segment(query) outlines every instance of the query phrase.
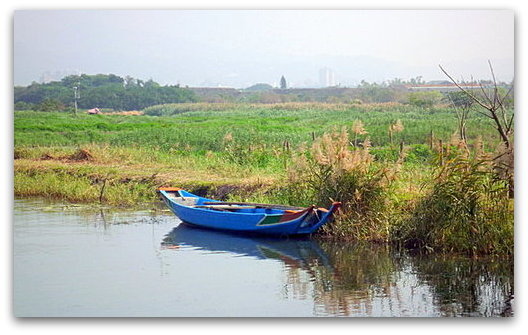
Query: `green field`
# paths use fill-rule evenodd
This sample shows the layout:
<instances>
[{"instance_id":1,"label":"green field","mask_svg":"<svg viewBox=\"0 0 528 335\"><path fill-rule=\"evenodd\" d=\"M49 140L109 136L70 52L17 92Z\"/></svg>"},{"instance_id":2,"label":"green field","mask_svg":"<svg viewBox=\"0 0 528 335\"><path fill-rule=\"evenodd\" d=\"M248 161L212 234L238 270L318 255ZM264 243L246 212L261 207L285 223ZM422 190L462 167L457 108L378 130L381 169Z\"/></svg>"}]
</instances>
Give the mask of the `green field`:
<instances>
[{"instance_id":1,"label":"green field","mask_svg":"<svg viewBox=\"0 0 528 335\"><path fill-rule=\"evenodd\" d=\"M80 114L76 117L66 113L46 113L25 111L15 112L15 145L20 146L67 146L94 143L104 143L117 146L127 146L134 145L152 147L167 150L185 148L192 151L221 150L223 138L229 131L237 142L271 146L280 146L285 141L295 144L310 141L313 133L318 136L334 127L349 126L356 120L362 120L374 147L389 145L388 126L399 118L406 128L397 138L408 144L427 144L432 130L437 138L447 140L456 130L456 114L448 108L421 108L408 105L390 104L367 105L311 104L292 103L272 105L247 105L197 104L194 108L188 104L183 104L171 116L117 116ZM480 134L489 142L496 141L495 131L487 119L475 113L468 124L470 140Z\"/></svg>"},{"instance_id":2,"label":"green field","mask_svg":"<svg viewBox=\"0 0 528 335\"><path fill-rule=\"evenodd\" d=\"M454 111L444 106L425 108L392 103L360 105L346 104L293 103L275 104L216 104L196 103L148 107L144 112L152 115L129 116L119 115L94 115L51 112L16 111L14 121L15 139L15 196L44 196L77 202L102 203L119 206L142 206L157 199L155 191L158 186L180 186L205 195L226 199L289 203L293 205L303 205L325 197L315 198L308 191L299 196L291 187L291 174L296 168L295 156L303 153L309 156L312 144L325 133L338 132L347 127L350 144L360 144L368 137L372 146L369 151L374 161L368 164L367 180L383 170L398 170L397 176L383 192L383 201L388 203L381 210L385 217L397 217L400 221L412 214L413 207L428 191L435 172L433 161L436 155L431 145L450 142L457 129L457 120ZM480 139L489 151L498 145L496 132L489 120L475 112L471 116L467 126L468 141L470 145ZM387 240L391 227L385 224L360 233L373 239ZM356 120L362 121L367 134L355 135L351 129ZM389 127L399 119L404 129L389 135ZM406 153L403 163L397 159L402 148Z\"/></svg>"},{"instance_id":3,"label":"green field","mask_svg":"<svg viewBox=\"0 0 528 335\"><path fill-rule=\"evenodd\" d=\"M287 168L291 163L292 154L300 147L309 147L318 136L346 126L349 130L356 120L362 121L368 134L349 137L351 142L360 142L368 137L372 143L371 151L380 165L395 163L402 141L408 151L403 170L419 176L430 172L431 140L449 142L457 128L455 113L447 107L425 108L391 103L363 105L302 103L271 104L197 104L176 104L147 108L146 112L166 116L151 116L97 115L25 111L15 111L15 138L16 171L41 167L38 171L67 171L68 175L86 177L99 181L110 176L131 176L139 180L155 175L154 182L185 186L193 189L207 187L214 188L224 185L234 185L254 189L253 184L270 185L285 177ZM480 136L490 147L497 143L496 133L489 121L475 112L468 125L469 142ZM111 204L130 204L152 200L155 195L147 193L133 197L112 198ZM91 160L77 161L64 158L83 148L92 154ZM401 120L404 130L394 134L392 145L387 130L397 120ZM70 200L83 201L84 196L69 197ZM94 201L95 192L84 201ZM243 196L255 196L259 192ZM61 197L60 189L55 196ZM411 188L421 187L416 183Z\"/></svg>"}]
</instances>

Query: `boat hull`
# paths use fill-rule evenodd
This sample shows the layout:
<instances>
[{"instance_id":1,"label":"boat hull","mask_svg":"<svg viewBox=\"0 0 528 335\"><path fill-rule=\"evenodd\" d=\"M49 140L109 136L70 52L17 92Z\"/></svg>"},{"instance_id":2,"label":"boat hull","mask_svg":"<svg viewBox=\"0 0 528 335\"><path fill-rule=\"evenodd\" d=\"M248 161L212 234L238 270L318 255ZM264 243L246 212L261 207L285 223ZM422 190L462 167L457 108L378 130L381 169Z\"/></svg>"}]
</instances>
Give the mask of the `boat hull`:
<instances>
[{"instance_id":1,"label":"boat hull","mask_svg":"<svg viewBox=\"0 0 528 335\"><path fill-rule=\"evenodd\" d=\"M333 212L339 207L338 202L328 210L322 211L312 206L301 210L276 209L272 207L262 208L247 206L242 206L235 210L217 210L222 202L197 196L183 190L165 190L161 189L160 195L172 212L184 222L191 225L210 229L270 235L294 235L311 234L330 219Z\"/></svg>"}]
</instances>

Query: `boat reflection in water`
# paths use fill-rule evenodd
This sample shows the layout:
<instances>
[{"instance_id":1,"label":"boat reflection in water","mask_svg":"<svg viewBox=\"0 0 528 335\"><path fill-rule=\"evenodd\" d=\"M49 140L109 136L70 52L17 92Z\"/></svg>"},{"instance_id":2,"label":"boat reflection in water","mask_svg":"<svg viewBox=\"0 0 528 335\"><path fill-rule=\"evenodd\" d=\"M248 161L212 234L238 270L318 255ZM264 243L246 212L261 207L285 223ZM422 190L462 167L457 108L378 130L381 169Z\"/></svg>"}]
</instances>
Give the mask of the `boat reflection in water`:
<instances>
[{"instance_id":1,"label":"boat reflection in water","mask_svg":"<svg viewBox=\"0 0 528 335\"><path fill-rule=\"evenodd\" d=\"M215 253L228 253L238 256L250 257L256 260L277 260L281 262L283 282L280 286L280 294L284 300L296 299L313 301L313 314L320 316L513 316L513 261L499 261L484 258L474 259L457 256L413 256L385 245L366 244L307 239L285 239L243 236L180 225L166 236L162 243L162 248L194 248Z\"/></svg>"},{"instance_id":2,"label":"boat reflection in water","mask_svg":"<svg viewBox=\"0 0 528 335\"><path fill-rule=\"evenodd\" d=\"M320 246L318 242L308 238L293 238L287 239L283 238L259 236L251 236L192 227L184 224L181 224L172 230L163 240L162 247L170 249L177 249L181 247L191 247L215 253L228 253L260 259L273 259L282 261L287 267L302 268L306 269L315 264L331 267L327 256Z\"/></svg>"}]
</instances>

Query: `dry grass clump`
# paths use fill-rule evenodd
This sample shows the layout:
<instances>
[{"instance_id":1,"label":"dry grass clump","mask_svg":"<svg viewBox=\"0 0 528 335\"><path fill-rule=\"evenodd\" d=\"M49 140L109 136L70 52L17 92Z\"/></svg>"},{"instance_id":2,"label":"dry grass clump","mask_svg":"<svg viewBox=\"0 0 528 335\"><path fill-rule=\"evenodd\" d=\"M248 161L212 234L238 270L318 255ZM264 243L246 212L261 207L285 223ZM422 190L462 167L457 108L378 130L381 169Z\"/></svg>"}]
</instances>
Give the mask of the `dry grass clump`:
<instances>
[{"instance_id":1,"label":"dry grass clump","mask_svg":"<svg viewBox=\"0 0 528 335\"><path fill-rule=\"evenodd\" d=\"M374 157L370 152L370 142L367 137L360 146L351 146L348 129L344 126L340 131L335 130L316 139L309 150L300 150L288 172L288 187L289 201L297 203L315 203L322 206L328 206L334 200L341 201L343 205L334 222L323 227L323 234L334 237L342 237L359 240L380 240L384 241L388 239L387 216L389 187L391 182L391 177L390 169L374 164ZM357 131L360 127L357 122L353 129Z\"/></svg>"},{"instance_id":2,"label":"dry grass clump","mask_svg":"<svg viewBox=\"0 0 528 335\"><path fill-rule=\"evenodd\" d=\"M358 135L364 135L368 134L368 133L365 128L363 122L360 120L355 120L352 126L352 131L354 134L354 146L358 147Z\"/></svg>"},{"instance_id":3,"label":"dry grass clump","mask_svg":"<svg viewBox=\"0 0 528 335\"><path fill-rule=\"evenodd\" d=\"M331 133L325 133L312 144L312 152L315 163L322 166L332 169L332 175L336 177L340 176L345 173L356 170L364 172L369 168L374 158L369 152L370 146L370 142L367 138L360 148L356 150L350 148L350 142L347 128L343 127L340 132L335 131Z\"/></svg>"},{"instance_id":4,"label":"dry grass clump","mask_svg":"<svg viewBox=\"0 0 528 335\"><path fill-rule=\"evenodd\" d=\"M70 160L75 161L90 161L94 159L94 157L92 153L89 150L80 148L76 152L71 155L70 154L67 158Z\"/></svg>"}]
</instances>

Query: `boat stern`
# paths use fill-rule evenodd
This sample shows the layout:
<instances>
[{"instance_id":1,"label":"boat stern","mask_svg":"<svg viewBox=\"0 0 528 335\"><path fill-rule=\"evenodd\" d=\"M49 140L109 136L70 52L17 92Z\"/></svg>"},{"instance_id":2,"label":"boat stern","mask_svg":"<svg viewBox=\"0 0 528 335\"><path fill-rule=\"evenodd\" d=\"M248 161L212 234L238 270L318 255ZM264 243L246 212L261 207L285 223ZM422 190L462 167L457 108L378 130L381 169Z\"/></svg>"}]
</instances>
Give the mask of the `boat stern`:
<instances>
[{"instance_id":1,"label":"boat stern","mask_svg":"<svg viewBox=\"0 0 528 335\"><path fill-rule=\"evenodd\" d=\"M323 208L318 208L313 210L314 218L313 216L311 222L305 225L301 225L298 230L298 234L311 234L315 232L322 226L331 220L335 212L341 207L342 203L340 202L334 202L329 209Z\"/></svg>"}]
</instances>

